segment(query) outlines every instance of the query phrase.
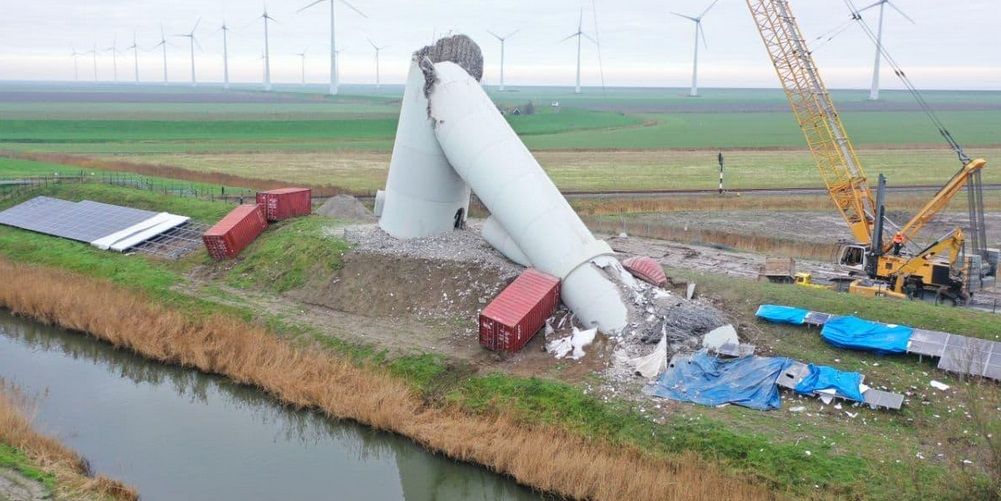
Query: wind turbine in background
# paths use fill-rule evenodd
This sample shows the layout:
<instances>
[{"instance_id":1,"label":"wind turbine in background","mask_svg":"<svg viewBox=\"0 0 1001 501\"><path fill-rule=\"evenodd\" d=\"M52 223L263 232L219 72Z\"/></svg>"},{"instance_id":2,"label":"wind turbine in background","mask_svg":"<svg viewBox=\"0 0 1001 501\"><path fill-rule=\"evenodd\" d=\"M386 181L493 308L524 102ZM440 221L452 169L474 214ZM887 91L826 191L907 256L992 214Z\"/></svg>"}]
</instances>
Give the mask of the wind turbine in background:
<instances>
[{"instance_id":1,"label":"wind turbine in background","mask_svg":"<svg viewBox=\"0 0 1001 501\"><path fill-rule=\"evenodd\" d=\"M581 37L584 37L596 44L598 43L595 39L583 32L582 27L582 20L583 12L581 8L580 12L578 26L578 30L574 33L564 38L561 42L568 40L575 37L577 38L577 56L576 79L575 94L581 94Z\"/></svg>"},{"instance_id":2,"label":"wind turbine in background","mask_svg":"<svg viewBox=\"0 0 1001 501\"><path fill-rule=\"evenodd\" d=\"M78 61L78 57L84 54L84 53L77 52L75 48L73 48L71 54L72 59L73 57L74 71L74 80L79 81Z\"/></svg>"},{"instance_id":3,"label":"wind turbine in background","mask_svg":"<svg viewBox=\"0 0 1001 501\"><path fill-rule=\"evenodd\" d=\"M306 84L305 75L305 61L306 53L308 49L305 49L300 53L295 54L300 57L301 61L301 84L304 88Z\"/></svg>"},{"instance_id":4,"label":"wind turbine in background","mask_svg":"<svg viewBox=\"0 0 1001 501\"><path fill-rule=\"evenodd\" d=\"M869 99L874 101L879 99L880 83L880 69L882 46L883 23L885 6L888 5L913 24L916 22L906 14L889 0L880 0L859 10L858 13L865 11L878 6L879 8L879 16L874 67Z\"/></svg>"},{"instance_id":5,"label":"wind turbine in background","mask_svg":"<svg viewBox=\"0 0 1001 501\"><path fill-rule=\"evenodd\" d=\"M117 56L120 52L117 47L117 38L115 38L111 47L104 50L106 51L110 51L112 55L113 63L113 81L117 84Z\"/></svg>"},{"instance_id":6,"label":"wind turbine in background","mask_svg":"<svg viewBox=\"0 0 1001 501\"><path fill-rule=\"evenodd\" d=\"M701 37L703 45L707 48L707 44L701 23L704 16L717 4L719 0L714 0L699 16L694 17L672 12L672 14L695 22L695 35L694 48L693 69L692 84L689 97L698 97L698 68L699 38Z\"/></svg>"},{"instance_id":7,"label":"wind turbine in background","mask_svg":"<svg viewBox=\"0 0 1001 501\"><path fill-rule=\"evenodd\" d=\"M505 91L504 67L505 55L505 44L506 40L516 34L521 29L512 32L503 37L498 35L491 31L487 30L487 32L500 41L501 45L500 74L500 80L499 91Z\"/></svg>"},{"instance_id":8,"label":"wind turbine in background","mask_svg":"<svg viewBox=\"0 0 1001 501\"><path fill-rule=\"evenodd\" d=\"M167 55L167 47L168 43L165 37L162 23L160 27L161 34L161 38L159 43L152 48L154 50L157 48L162 48L163 76L163 84L166 85L168 84Z\"/></svg>"},{"instance_id":9,"label":"wind turbine in background","mask_svg":"<svg viewBox=\"0 0 1001 501\"><path fill-rule=\"evenodd\" d=\"M338 59L339 52L336 47L335 26L335 2L339 1L363 17L368 18L365 14L345 0L318 0L299 9L297 12L301 12L311 7L324 2L330 2L330 78L329 95L336 95L339 90L339 82Z\"/></svg>"},{"instance_id":10,"label":"wind turbine in background","mask_svg":"<svg viewBox=\"0 0 1001 501\"><path fill-rule=\"evenodd\" d=\"M230 30L226 24L225 20L224 20L220 29L222 33L223 41L223 45L224 81L224 89L230 89L228 66L228 31Z\"/></svg>"},{"instance_id":11,"label":"wind turbine in background","mask_svg":"<svg viewBox=\"0 0 1001 501\"><path fill-rule=\"evenodd\" d=\"M263 13L259 19L263 19L264 29L264 39L265 43L264 48L264 90L268 91L272 90L272 87L270 75L270 58L269 49L268 26L268 21L273 21L277 22L274 18L268 15L266 8L265 8Z\"/></svg>"},{"instance_id":12,"label":"wind turbine in background","mask_svg":"<svg viewBox=\"0 0 1001 501\"><path fill-rule=\"evenodd\" d=\"M134 30L133 37L133 41L132 45L126 48L126 50L133 50L134 56L134 71L135 83L137 84L139 83L138 50L138 46L136 40L136 34Z\"/></svg>"},{"instance_id":13,"label":"wind turbine in background","mask_svg":"<svg viewBox=\"0 0 1001 501\"><path fill-rule=\"evenodd\" d=\"M379 90L381 88L380 73L380 51L388 47L389 46L379 46L374 43L371 39L367 39L375 51L376 77L376 90Z\"/></svg>"},{"instance_id":14,"label":"wind turbine in background","mask_svg":"<svg viewBox=\"0 0 1001 501\"><path fill-rule=\"evenodd\" d=\"M94 81L96 82L98 81L97 66L97 53L96 44L94 44L92 50L87 53L92 54Z\"/></svg>"},{"instance_id":15,"label":"wind turbine in background","mask_svg":"<svg viewBox=\"0 0 1001 501\"><path fill-rule=\"evenodd\" d=\"M185 34L177 34L173 36L180 37L189 38L191 70L191 86L197 86L195 63L195 54L194 50L196 43L201 51L202 49L195 36L195 32L200 23L200 17L190 32Z\"/></svg>"}]
</instances>

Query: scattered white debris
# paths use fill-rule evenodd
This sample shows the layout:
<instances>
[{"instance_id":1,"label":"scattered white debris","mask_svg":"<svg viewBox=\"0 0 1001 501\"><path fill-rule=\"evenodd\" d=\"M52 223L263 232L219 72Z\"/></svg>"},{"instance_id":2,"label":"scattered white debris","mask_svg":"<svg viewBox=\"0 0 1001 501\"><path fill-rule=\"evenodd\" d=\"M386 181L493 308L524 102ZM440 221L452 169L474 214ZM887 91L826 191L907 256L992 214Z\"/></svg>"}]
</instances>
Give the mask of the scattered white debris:
<instances>
[{"instance_id":1,"label":"scattered white debris","mask_svg":"<svg viewBox=\"0 0 1001 501\"><path fill-rule=\"evenodd\" d=\"M846 411L845 410L845 414L849 417L854 419L855 418L858 416L858 413L853 413Z\"/></svg>"},{"instance_id":2,"label":"scattered white debris","mask_svg":"<svg viewBox=\"0 0 1001 501\"><path fill-rule=\"evenodd\" d=\"M803 452L805 452L805 455L810 456L812 455L811 451L807 450Z\"/></svg>"},{"instance_id":3,"label":"scattered white debris","mask_svg":"<svg viewBox=\"0 0 1001 501\"><path fill-rule=\"evenodd\" d=\"M577 360L584 357L585 355L583 348L590 345L594 340L597 332L597 328L581 331L575 328L571 341L573 348L572 359Z\"/></svg>"},{"instance_id":4,"label":"scattered white debris","mask_svg":"<svg viewBox=\"0 0 1001 501\"><path fill-rule=\"evenodd\" d=\"M796 406L798 407L793 407L789 409L789 412L793 412L795 413L802 412L806 410L806 406Z\"/></svg>"},{"instance_id":5,"label":"scattered white debris","mask_svg":"<svg viewBox=\"0 0 1001 501\"><path fill-rule=\"evenodd\" d=\"M822 389L815 392L825 405L830 405L833 401L836 395L836 390L832 389Z\"/></svg>"},{"instance_id":6,"label":"scattered white debris","mask_svg":"<svg viewBox=\"0 0 1001 501\"><path fill-rule=\"evenodd\" d=\"M693 299L695 294L696 284L693 282L689 282L687 286L686 297L689 301Z\"/></svg>"},{"instance_id":7,"label":"scattered white debris","mask_svg":"<svg viewBox=\"0 0 1001 501\"><path fill-rule=\"evenodd\" d=\"M666 369L667 363L667 340L666 335L662 335L661 339L652 352L648 355L631 359L630 362L633 366L638 374L647 379L653 379Z\"/></svg>"},{"instance_id":8,"label":"scattered white debris","mask_svg":"<svg viewBox=\"0 0 1001 501\"><path fill-rule=\"evenodd\" d=\"M704 335L702 342L702 347L712 350L717 350L722 346L730 344L735 345L739 344L739 340L737 332L732 324L729 324L716 328Z\"/></svg>"},{"instance_id":9,"label":"scattered white debris","mask_svg":"<svg viewBox=\"0 0 1001 501\"><path fill-rule=\"evenodd\" d=\"M950 387L950 386L936 380L933 380L929 382L932 387L941 391L945 391L951 388Z\"/></svg>"}]
</instances>

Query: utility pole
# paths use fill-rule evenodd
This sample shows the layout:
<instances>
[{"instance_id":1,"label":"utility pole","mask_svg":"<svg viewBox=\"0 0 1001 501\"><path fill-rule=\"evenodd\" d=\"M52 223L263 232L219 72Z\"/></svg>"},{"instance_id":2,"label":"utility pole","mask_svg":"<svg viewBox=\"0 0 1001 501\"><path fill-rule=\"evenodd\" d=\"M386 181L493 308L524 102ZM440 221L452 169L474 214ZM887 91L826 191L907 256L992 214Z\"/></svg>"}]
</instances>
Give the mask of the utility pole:
<instances>
[{"instance_id":1,"label":"utility pole","mask_svg":"<svg viewBox=\"0 0 1001 501\"><path fill-rule=\"evenodd\" d=\"M723 154L720 151L718 154L719 174L719 179L718 192L721 196L724 192L724 167L725 163Z\"/></svg>"}]
</instances>

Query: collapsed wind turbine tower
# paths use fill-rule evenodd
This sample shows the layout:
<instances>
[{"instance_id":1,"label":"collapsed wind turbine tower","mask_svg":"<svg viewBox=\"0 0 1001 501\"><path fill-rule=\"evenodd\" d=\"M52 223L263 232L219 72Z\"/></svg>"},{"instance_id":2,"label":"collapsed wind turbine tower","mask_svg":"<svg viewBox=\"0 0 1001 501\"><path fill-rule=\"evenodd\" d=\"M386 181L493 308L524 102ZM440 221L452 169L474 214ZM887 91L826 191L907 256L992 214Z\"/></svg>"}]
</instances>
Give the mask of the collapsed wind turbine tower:
<instances>
[{"instance_id":1,"label":"collapsed wind turbine tower","mask_svg":"<svg viewBox=\"0 0 1001 501\"><path fill-rule=\"evenodd\" d=\"M719 0L714 0L699 16L694 17L672 12L673 15L691 20L695 23L693 69L692 82L689 97L698 97L698 66L699 40L701 36L703 45L707 48L706 40L701 23L705 15L717 4Z\"/></svg>"},{"instance_id":2,"label":"collapsed wind turbine tower","mask_svg":"<svg viewBox=\"0 0 1001 501\"><path fill-rule=\"evenodd\" d=\"M380 51L388 47L389 46L377 46L371 39L367 39L375 51L375 58L376 80L376 88L377 90L381 88L380 71Z\"/></svg>"},{"instance_id":3,"label":"collapsed wind turbine tower","mask_svg":"<svg viewBox=\"0 0 1001 501\"><path fill-rule=\"evenodd\" d=\"M263 21L264 27L264 90L268 91L272 90L272 87L270 73L270 58L269 49L268 26L268 20L277 22L275 19L268 15L266 8L260 17Z\"/></svg>"},{"instance_id":4,"label":"collapsed wind turbine tower","mask_svg":"<svg viewBox=\"0 0 1001 501\"><path fill-rule=\"evenodd\" d=\"M318 0L299 9L297 12L301 12L311 7L324 2L330 2L330 81L328 95L336 95L339 90L339 79L338 62L339 52L336 47L335 24L335 2L339 1L366 19L368 17L363 12L344 0Z\"/></svg>"},{"instance_id":5,"label":"collapsed wind turbine tower","mask_svg":"<svg viewBox=\"0 0 1001 501\"><path fill-rule=\"evenodd\" d=\"M581 94L581 37L584 37L596 44L598 43L595 39L583 32L582 27L582 21L583 11L581 8L579 16L578 28L576 32L564 38L561 42L568 40L575 37L577 38L577 56L576 77L575 94Z\"/></svg>"},{"instance_id":6,"label":"collapsed wind turbine tower","mask_svg":"<svg viewBox=\"0 0 1001 501\"><path fill-rule=\"evenodd\" d=\"M505 91L504 65L505 61L505 46L506 40L516 34L520 29L512 32L503 37L498 35L493 32L488 30L488 33L500 41L501 45L500 72L500 80L499 91Z\"/></svg>"},{"instance_id":7,"label":"collapsed wind turbine tower","mask_svg":"<svg viewBox=\"0 0 1001 501\"><path fill-rule=\"evenodd\" d=\"M200 23L200 17L190 32L185 34L178 34L174 36L180 37L189 38L190 50L191 76L191 86L197 86L195 63L195 54L194 50L196 43L201 51L201 47L195 36L195 32Z\"/></svg>"},{"instance_id":8,"label":"collapsed wind turbine tower","mask_svg":"<svg viewBox=\"0 0 1001 501\"><path fill-rule=\"evenodd\" d=\"M882 43L884 12L886 4L888 5L913 24L916 22L906 14L889 0L880 0L859 10L858 14L875 7L879 6L879 15L874 66L870 94L868 99L874 101L879 99L880 85L880 66L882 54Z\"/></svg>"}]
</instances>

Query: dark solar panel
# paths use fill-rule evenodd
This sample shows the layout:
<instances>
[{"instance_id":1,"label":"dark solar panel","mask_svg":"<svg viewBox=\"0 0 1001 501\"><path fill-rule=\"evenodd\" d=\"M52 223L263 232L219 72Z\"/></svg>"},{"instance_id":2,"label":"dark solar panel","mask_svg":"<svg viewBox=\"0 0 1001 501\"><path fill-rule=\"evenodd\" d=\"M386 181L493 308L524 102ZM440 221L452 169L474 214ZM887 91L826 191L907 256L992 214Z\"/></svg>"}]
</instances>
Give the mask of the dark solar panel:
<instances>
[{"instance_id":1,"label":"dark solar panel","mask_svg":"<svg viewBox=\"0 0 1001 501\"><path fill-rule=\"evenodd\" d=\"M157 213L148 211L89 201L72 202L46 197L37 197L0 213L0 223L32 231L85 242L90 242L125 229L155 216Z\"/></svg>"}]
</instances>

